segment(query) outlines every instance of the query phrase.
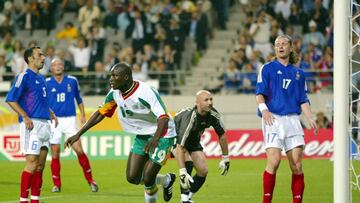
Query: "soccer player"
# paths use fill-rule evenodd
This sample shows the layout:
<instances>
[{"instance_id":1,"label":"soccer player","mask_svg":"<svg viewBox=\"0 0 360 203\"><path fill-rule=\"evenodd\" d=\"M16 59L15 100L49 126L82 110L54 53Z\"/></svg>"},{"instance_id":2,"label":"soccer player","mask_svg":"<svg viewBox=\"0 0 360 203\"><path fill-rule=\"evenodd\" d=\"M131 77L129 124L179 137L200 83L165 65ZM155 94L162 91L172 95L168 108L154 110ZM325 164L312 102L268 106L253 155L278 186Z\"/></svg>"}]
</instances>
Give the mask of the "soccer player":
<instances>
[{"instance_id":1,"label":"soccer player","mask_svg":"<svg viewBox=\"0 0 360 203\"><path fill-rule=\"evenodd\" d=\"M166 202L170 200L172 196L172 187L176 177L175 174L170 173L166 175L157 174L165 163L174 144L176 135L174 121L167 115L165 106L157 91L145 83L140 81L136 81L132 79L132 71L131 66L125 63L117 63L111 69L110 84L112 88L106 97L105 102L90 118L80 130L66 141L66 146L70 146L79 139L82 134L101 121L106 117L111 117L117 108L119 121L124 130L130 133L137 134L128 159L126 173L127 181L133 184L138 184L143 183L145 187L145 203L151 203L156 202L158 188L156 183L162 184L164 190L163 195Z\"/></svg>"},{"instance_id":2,"label":"soccer player","mask_svg":"<svg viewBox=\"0 0 360 203\"><path fill-rule=\"evenodd\" d=\"M177 160L179 167L179 172L181 191L181 202L184 203L193 202L193 196L201 187L204 183L208 172L208 168L205 155L202 150L203 149L200 143L200 139L205 129L211 126L214 128L219 137L219 141L222 152L222 159L219 165L221 171L221 175L226 175L229 169L230 165L228 151L228 145L225 133L225 129L219 113L217 111L213 106L213 99L211 93L205 90L200 90L196 95L196 107L185 109L177 113L174 119L175 121L176 131L178 136L176 148L174 149L173 153ZM195 177L190 176L193 166L195 166L196 172Z\"/></svg>"},{"instance_id":3,"label":"soccer player","mask_svg":"<svg viewBox=\"0 0 360 203\"><path fill-rule=\"evenodd\" d=\"M315 128L315 133L317 133L317 127L316 123L313 119L308 97L307 96L306 82L304 72L299 68L295 66L297 60L292 45L292 41L290 37L286 35L279 35L274 42L275 59L262 67L259 73L256 88L256 99L259 111L258 113L262 118L262 126L267 159L267 164L263 176L263 203L271 203L275 185L276 173L281 161L281 150L284 149L286 153L292 173L292 182L291 187L293 195L293 203L302 203L304 188L304 176L302 168L302 164L303 150L305 145L304 138L304 133L300 121L299 115L303 112L311 128Z\"/></svg>"},{"instance_id":4,"label":"soccer player","mask_svg":"<svg viewBox=\"0 0 360 203\"><path fill-rule=\"evenodd\" d=\"M58 58L54 58L51 62L51 71L53 75L52 77L46 79L48 99L50 107L58 117L59 124L56 128L52 126L53 134L50 139L52 158L51 167L52 177L54 185L51 192L61 192L60 159L60 146L62 135L64 134L66 139L77 132L77 125L75 101L77 102L80 113L80 120L83 125L86 121L83 101L80 95L80 88L77 79L73 76L65 75L64 70L64 65L62 60ZM80 164L83 170L84 175L93 193L98 191L98 187L92 176L92 172L88 158L84 152L80 140L71 145L77 155Z\"/></svg>"},{"instance_id":5,"label":"soccer player","mask_svg":"<svg viewBox=\"0 0 360 203\"><path fill-rule=\"evenodd\" d=\"M21 151L25 154L26 164L21 176L20 191L20 203L28 203L28 198L29 190L31 190L31 203L38 203L40 200L40 193L42 185L42 177L49 146L49 140L51 132L49 120L53 119L56 127L57 123L57 119L55 115L49 107L47 99L45 79L38 71L44 66L45 57L40 47L33 47L25 50L24 55L25 62L28 64L28 68L18 75L16 77L7 95L5 100L14 111L19 115L20 129L20 137Z\"/></svg>"}]
</instances>

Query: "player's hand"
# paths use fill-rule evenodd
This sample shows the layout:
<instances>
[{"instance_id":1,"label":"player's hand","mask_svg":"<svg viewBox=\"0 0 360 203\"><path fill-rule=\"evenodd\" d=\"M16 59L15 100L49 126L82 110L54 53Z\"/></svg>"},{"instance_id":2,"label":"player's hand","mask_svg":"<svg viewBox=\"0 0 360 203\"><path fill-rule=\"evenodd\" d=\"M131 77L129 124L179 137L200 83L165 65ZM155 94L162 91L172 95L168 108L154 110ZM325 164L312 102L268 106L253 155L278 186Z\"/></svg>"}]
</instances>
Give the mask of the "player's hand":
<instances>
[{"instance_id":1,"label":"player's hand","mask_svg":"<svg viewBox=\"0 0 360 203\"><path fill-rule=\"evenodd\" d=\"M219 168L221 172L221 175L225 175L223 176L227 175L228 171L230 166L229 157L228 155L224 156L223 157L219 164Z\"/></svg>"},{"instance_id":2,"label":"player's hand","mask_svg":"<svg viewBox=\"0 0 360 203\"><path fill-rule=\"evenodd\" d=\"M182 168L180 169L179 170L179 176L181 188L186 189L190 189L191 185L189 184L194 182L194 181L192 177L187 173L186 168Z\"/></svg>"},{"instance_id":3,"label":"player's hand","mask_svg":"<svg viewBox=\"0 0 360 203\"><path fill-rule=\"evenodd\" d=\"M318 127L315 120L311 119L308 119L308 122L311 128L314 129L314 134L317 135L318 133Z\"/></svg>"},{"instance_id":4,"label":"player's hand","mask_svg":"<svg viewBox=\"0 0 360 203\"><path fill-rule=\"evenodd\" d=\"M66 140L65 145L65 149L67 148L71 148L72 144L76 142L76 141L80 139L80 137L77 133L76 135L70 137Z\"/></svg>"},{"instance_id":5,"label":"player's hand","mask_svg":"<svg viewBox=\"0 0 360 203\"><path fill-rule=\"evenodd\" d=\"M25 122L26 129L31 131L32 130L34 126L32 121L28 116L24 116L23 118L24 124Z\"/></svg>"},{"instance_id":6,"label":"player's hand","mask_svg":"<svg viewBox=\"0 0 360 203\"><path fill-rule=\"evenodd\" d=\"M272 113L267 110L263 110L262 112L262 116L266 125L272 126L273 122L274 124L275 118L272 114Z\"/></svg>"},{"instance_id":7,"label":"player's hand","mask_svg":"<svg viewBox=\"0 0 360 203\"><path fill-rule=\"evenodd\" d=\"M156 137L154 137L145 145L144 149L145 153L150 154L152 154L157 146L160 138Z\"/></svg>"},{"instance_id":8,"label":"player's hand","mask_svg":"<svg viewBox=\"0 0 360 203\"><path fill-rule=\"evenodd\" d=\"M81 116L80 119L81 125L84 125L86 123L86 119L85 115Z\"/></svg>"},{"instance_id":9,"label":"player's hand","mask_svg":"<svg viewBox=\"0 0 360 203\"><path fill-rule=\"evenodd\" d=\"M55 128L58 126L58 120L56 116L53 112L50 113L51 121L52 123L54 120Z\"/></svg>"}]
</instances>

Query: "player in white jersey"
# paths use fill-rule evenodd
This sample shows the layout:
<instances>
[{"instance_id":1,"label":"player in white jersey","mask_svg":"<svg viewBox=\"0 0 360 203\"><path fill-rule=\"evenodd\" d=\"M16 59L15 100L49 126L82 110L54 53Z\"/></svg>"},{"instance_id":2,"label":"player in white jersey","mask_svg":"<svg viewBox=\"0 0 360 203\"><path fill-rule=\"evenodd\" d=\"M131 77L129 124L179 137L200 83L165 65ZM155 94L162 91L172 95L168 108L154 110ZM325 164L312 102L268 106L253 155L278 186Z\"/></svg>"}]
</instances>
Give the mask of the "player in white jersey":
<instances>
[{"instance_id":1,"label":"player in white jersey","mask_svg":"<svg viewBox=\"0 0 360 203\"><path fill-rule=\"evenodd\" d=\"M304 138L304 133L300 123L299 115L303 112L310 126L316 130L317 128L316 122L312 119L312 115L309 100L307 95L305 75L303 71L294 65L297 59L292 49L292 41L290 37L286 35L279 35L275 41L274 46L276 59L264 65L259 72L256 88L256 100L259 106L259 114L262 118L264 140L267 158L267 164L263 176L263 203L271 203L276 179L276 173L281 161L281 150L284 149L286 153L292 173L292 183L291 187L293 194L293 203L301 203L305 186L302 165L303 150L305 145Z\"/></svg>"},{"instance_id":2,"label":"player in white jersey","mask_svg":"<svg viewBox=\"0 0 360 203\"><path fill-rule=\"evenodd\" d=\"M143 183L145 186L145 203L151 203L156 202L158 189L156 183L160 183L163 187L164 201L169 201L172 196L172 187L175 180L175 174L170 173L166 175L157 174L165 163L174 144L176 135L174 122L172 118L168 116L165 106L157 91L145 83L133 80L131 66L125 63L117 63L111 69L110 84L112 88L106 97L105 102L91 117L81 129L73 136L66 141L66 146L70 147L73 143L77 141L83 133L101 121L106 117L111 117L118 107L118 119L125 131L136 134L136 137L128 158L126 173L127 181L133 184L138 184Z\"/></svg>"},{"instance_id":3,"label":"player in white jersey","mask_svg":"<svg viewBox=\"0 0 360 203\"><path fill-rule=\"evenodd\" d=\"M61 167L60 162L60 149L61 139L64 134L65 140L77 132L78 128L76 117L75 99L77 103L80 111L80 118L83 125L86 121L83 101L80 95L80 88L77 79L73 76L64 74L64 70L63 61L58 58L54 58L51 62L51 71L53 76L46 79L48 99L50 106L58 117L59 125L56 127L52 125L52 131L53 133L50 139L52 158L51 167L52 177L54 185L51 192L61 192L61 180L60 171ZM80 139L72 145L73 150L75 151L78 158L79 163L83 170L84 177L89 185L92 192L98 192L98 186L92 176L92 170L87 156L82 147Z\"/></svg>"}]
</instances>

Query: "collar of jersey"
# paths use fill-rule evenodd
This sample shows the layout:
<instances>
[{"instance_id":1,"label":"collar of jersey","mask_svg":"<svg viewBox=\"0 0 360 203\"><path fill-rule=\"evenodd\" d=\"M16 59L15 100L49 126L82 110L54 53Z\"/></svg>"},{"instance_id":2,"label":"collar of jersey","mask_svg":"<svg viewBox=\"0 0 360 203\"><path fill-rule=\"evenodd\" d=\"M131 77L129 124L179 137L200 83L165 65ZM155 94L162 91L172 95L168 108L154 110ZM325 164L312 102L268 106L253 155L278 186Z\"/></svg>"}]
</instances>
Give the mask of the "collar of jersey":
<instances>
[{"instance_id":1,"label":"collar of jersey","mask_svg":"<svg viewBox=\"0 0 360 203\"><path fill-rule=\"evenodd\" d=\"M131 96L138 88L139 86L139 82L137 81L133 81L136 83L132 90L128 93L125 95L122 94L122 96L124 100Z\"/></svg>"}]
</instances>

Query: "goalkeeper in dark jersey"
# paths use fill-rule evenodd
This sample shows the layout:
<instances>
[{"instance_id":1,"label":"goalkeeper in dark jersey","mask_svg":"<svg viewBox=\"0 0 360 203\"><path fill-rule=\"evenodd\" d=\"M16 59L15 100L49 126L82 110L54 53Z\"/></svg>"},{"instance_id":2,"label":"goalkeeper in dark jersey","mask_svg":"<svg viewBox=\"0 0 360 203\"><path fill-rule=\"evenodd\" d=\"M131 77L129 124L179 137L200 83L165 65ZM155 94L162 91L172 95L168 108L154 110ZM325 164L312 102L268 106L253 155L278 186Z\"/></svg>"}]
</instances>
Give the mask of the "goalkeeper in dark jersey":
<instances>
[{"instance_id":1,"label":"goalkeeper in dark jersey","mask_svg":"<svg viewBox=\"0 0 360 203\"><path fill-rule=\"evenodd\" d=\"M200 143L200 139L205 129L211 126L214 128L219 137L219 141L223 156L219 166L222 175L226 175L229 169L230 163L229 164L228 145L225 133L225 129L219 114L213 106L213 99L211 93L205 90L200 90L196 95L196 106L192 108L183 109L174 116L177 135L177 144L173 152L173 153L177 160L179 167L179 172L181 191L181 202L184 203L193 202L193 196L201 187L204 183L208 172L208 168L205 155L202 147ZM192 167L195 166L196 174L191 178Z\"/></svg>"}]
</instances>

